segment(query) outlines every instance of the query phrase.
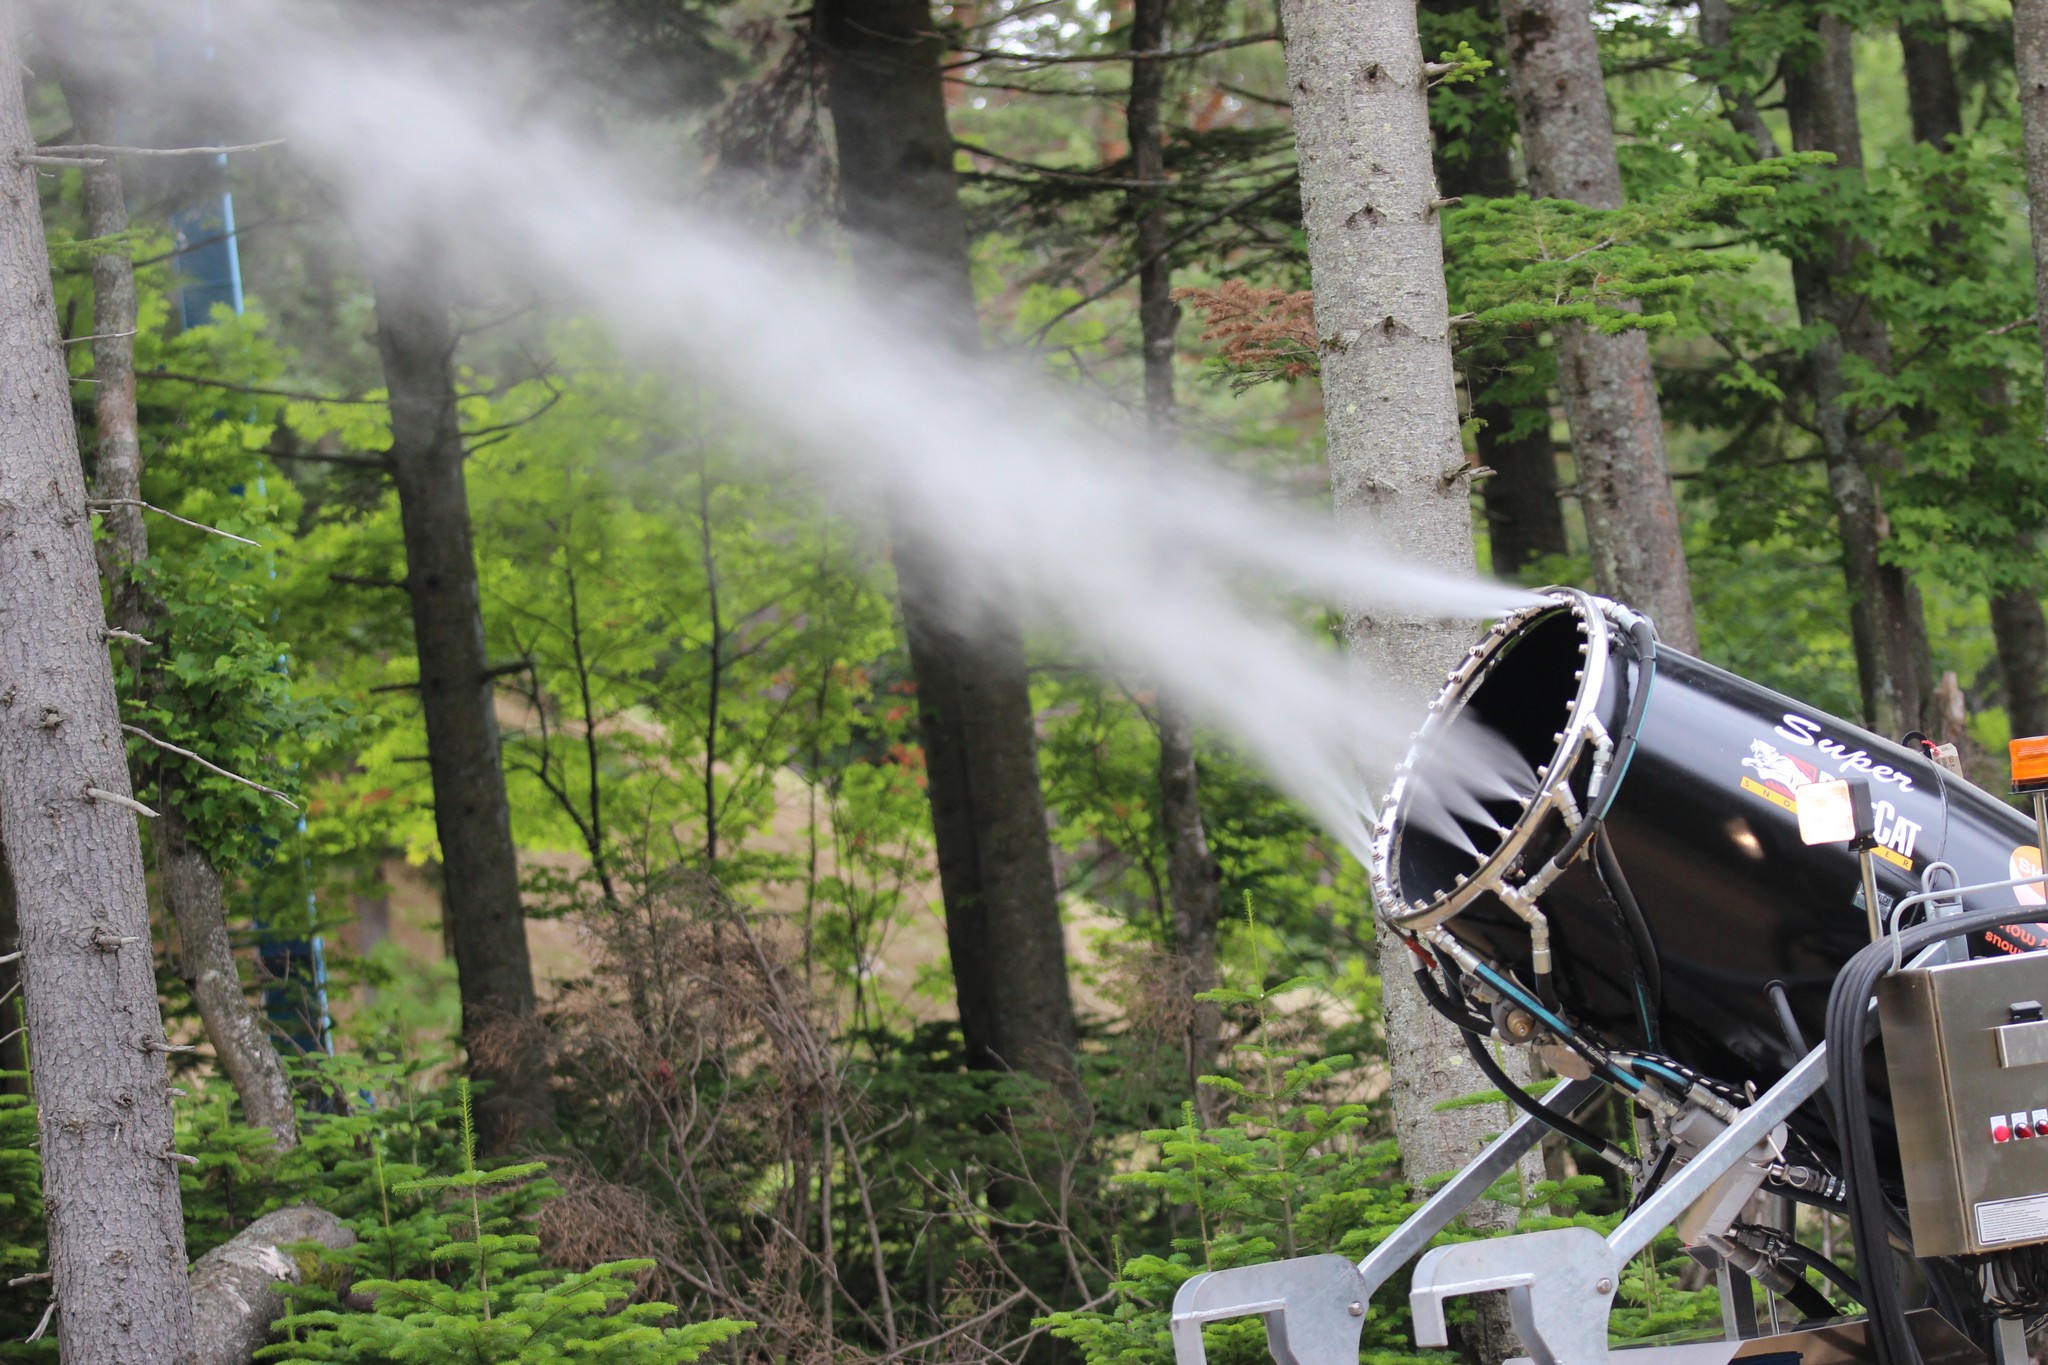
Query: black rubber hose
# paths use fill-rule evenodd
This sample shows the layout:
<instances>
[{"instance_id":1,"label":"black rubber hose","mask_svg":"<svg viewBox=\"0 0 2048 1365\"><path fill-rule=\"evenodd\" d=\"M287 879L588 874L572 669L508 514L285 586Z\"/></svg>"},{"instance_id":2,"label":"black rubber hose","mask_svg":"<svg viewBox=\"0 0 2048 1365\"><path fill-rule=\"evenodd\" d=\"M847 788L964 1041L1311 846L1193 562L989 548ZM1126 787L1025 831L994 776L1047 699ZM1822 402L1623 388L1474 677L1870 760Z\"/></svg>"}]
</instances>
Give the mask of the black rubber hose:
<instances>
[{"instance_id":1,"label":"black rubber hose","mask_svg":"<svg viewBox=\"0 0 2048 1365\"><path fill-rule=\"evenodd\" d=\"M1842 1316L1841 1311L1828 1301L1820 1291L1804 1279L1803 1275L1797 1277L1795 1282L1780 1295L1808 1321L1830 1319Z\"/></svg>"},{"instance_id":2,"label":"black rubber hose","mask_svg":"<svg viewBox=\"0 0 2048 1365\"><path fill-rule=\"evenodd\" d=\"M1568 1116L1547 1107L1521 1087L1497 1064L1481 1036L1466 1030L1463 1034L1468 1052L1484 1074L1511 1103L1567 1139L1588 1148L1603 1159L1623 1170L1632 1170L1635 1164L1616 1146L1580 1125Z\"/></svg>"},{"instance_id":3,"label":"black rubber hose","mask_svg":"<svg viewBox=\"0 0 2048 1365\"><path fill-rule=\"evenodd\" d=\"M1493 1029L1491 1020L1467 1009L1452 1000L1427 967L1419 966L1414 969L1415 979L1426 1000L1438 1013L1467 1034L1489 1035Z\"/></svg>"},{"instance_id":4,"label":"black rubber hose","mask_svg":"<svg viewBox=\"0 0 2048 1365\"><path fill-rule=\"evenodd\" d=\"M1787 1255L1804 1267L1816 1272L1860 1305L1864 1304L1862 1288L1856 1279L1835 1262L1816 1250L1796 1242L1791 1242L1785 1249ZM1839 1310L1830 1309L1839 1316Z\"/></svg>"},{"instance_id":5,"label":"black rubber hose","mask_svg":"<svg viewBox=\"0 0 2048 1365\"><path fill-rule=\"evenodd\" d=\"M1677 1143L1666 1141L1647 1177L1642 1182L1626 1211L1632 1214L1651 1196L1662 1183L1672 1164L1677 1152Z\"/></svg>"},{"instance_id":6,"label":"black rubber hose","mask_svg":"<svg viewBox=\"0 0 2048 1365\"><path fill-rule=\"evenodd\" d=\"M1611 840L1603 825L1597 833L1595 848L1598 867L1602 878L1624 917L1649 1000L1652 1021L1660 1014L1663 999L1661 969L1655 944L1645 917L1614 852ZM1653 1048L1657 1042L1654 1036L1647 1040Z\"/></svg>"},{"instance_id":7,"label":"black rubber hose","mask_svg":"<svg viewBox=\"0 0 2048 1365\"><path fill-rule=\"evenodd\" d=\"M1845 1202L1831 1199L1816 1193L1781 1184L1773 1183L1764 1187L1768 1193L1786 1198L1791 1201L1838 1215L1846 1214L1847 1206Z\"/></svg>"},{"instance_id":8,"label":"black rubber hose","mask_svg":"<svg viewBox=\"0 0 2048 1365\"><path fill-rule=\"evenodd\" d=\"M1779 1023L1785 1039L1792 1051L1795 1064L1798 1059L1804 1058L1811 1049L1805 1038L1791 1007L1786 987L1782 981L1775 979L1767 983L1766 989L1776 1012Z\"/></svg>"},{"instance_id":9,"label":"black rubber hose","mask_svg":"<svg viewBox=\"0 0 2048 1365\"><path fill-rule=\"evenodd\" d=\"M1923 1365L1906 1320L1902 1294L1889 1255L1889 1237L1894 1211L1881 1186L1868 1110L1866 1048L1876 1022L1869 1006L1878 979L1890 971L1895 960L1906 961L1931 944L2039 918L2039 909L2014 906L1954 916L1901 931L1860 949L1840 971L1831 992L1828 1015L1828 1095L1834 1108L1848 1189L1848 1211L1871 1321L1878 1365Z\"/></svg>"}]
</instances>

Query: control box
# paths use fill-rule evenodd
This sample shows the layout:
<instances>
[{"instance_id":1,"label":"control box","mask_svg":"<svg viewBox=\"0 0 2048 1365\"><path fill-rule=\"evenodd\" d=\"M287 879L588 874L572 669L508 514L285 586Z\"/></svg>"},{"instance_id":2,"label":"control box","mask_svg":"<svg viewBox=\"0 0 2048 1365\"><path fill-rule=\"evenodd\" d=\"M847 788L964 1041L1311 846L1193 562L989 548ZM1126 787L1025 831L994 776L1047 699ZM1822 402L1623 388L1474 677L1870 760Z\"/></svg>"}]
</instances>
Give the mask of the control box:
<instances>
[{"instance_id":1,"label":"control box","mask_svg":"<svg viewBox=\"0 0 2048 1365\"><path fill-rule=\"evenodd\" d=\"M1915 1250L1920 1257L1968 1255L2048 1241L2048 1014L2048 952L1949 963L1893 973L1878 982L1879 1008Z\"/></svg>"}]
</instances>

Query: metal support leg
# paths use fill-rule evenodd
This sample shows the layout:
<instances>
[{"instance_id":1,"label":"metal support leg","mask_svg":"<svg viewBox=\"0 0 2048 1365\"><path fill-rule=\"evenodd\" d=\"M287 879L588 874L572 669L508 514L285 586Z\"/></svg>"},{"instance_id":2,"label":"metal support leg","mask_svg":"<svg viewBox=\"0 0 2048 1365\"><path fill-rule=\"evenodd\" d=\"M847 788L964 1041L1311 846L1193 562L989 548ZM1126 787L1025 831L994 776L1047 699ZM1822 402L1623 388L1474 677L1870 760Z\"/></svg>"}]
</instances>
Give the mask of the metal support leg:
<instances>
[{"instance_id":1,"label":"metal support leg","mask_svg":"<svg viewBox=\"0 0 2048 1365\"><path fill-rule=\"evenodd\" d=\"M1714 1274L1720 1301L1724 1337L1730 1341L1743 1341L1759 1335L1753 1283L1747 1275L1731 1266L1717 1256Z\"/></svg>"},{"instance_id":2,"label":"metal support leg","mask_svg":"<svg viewBox=\"0 0 2048 1365\"><path fill-rule=\"evenodd\" d=\"M1372 1294L1520 1160L1549 1129L1525 1113L1441 1188L1358 1265L1336 1255L1304 1257L1195 1275L1181 1285L1173 1304L1169 1328L1178 1365L1207 1365L1201 1329L1205 1323L1257 1314L1266 1318L1269 1344L1279 1365L1355 1365L1365 1313ZM1602 1091L1601 1082L1567 1081L1545 1097L1546 1107L1569 1116Z\"/></svg>"},{"instance_id":3,"label":"metal support leg","mask_svg":"<svg viewBox=\"0 0 2048 1365\"><path fill-rule=\"evenodd\" d=\"M1736 1164L1753 1159L1758 1143L1819 1089L1826 1078L1826 1044L1813 1051L1673 1175L1606 1239L1585 1228L1556 1229L1431 1250L1418 1262L1413 1275L1411 1301L1418 1345L1445 1346L1444 1304L1449 1298L1489 1290L1508 1289L1520 1334L1537 1365L1605 1365L1608 1316L1621 1269L1691 1205L1715 1188Z\"/></svg>"},{"instance_id":4,"label":"metal support leg","mask_svg":"<svg viewBox=\"0 0 2048 1365\"><path fill-rule=\"evenodd\" d=\"M2000 1317L1995 1320L1995 1365L2029 1365L2029 1356L2024 1323L2017 1319Z\"/></svg>"},{"instance_id":5,"label":"metal support leg","mask_svg":"<svg viewBox=\"0 0 2048 1365\"><path fill-rule=\"evenodd\" d=\"M1417 1345L1438 1348L1449 1345L1444 1309L1448 1298L1503 1289L1509 1294L1512 1322L1536 1365L1602 1365L1606 1358L1608 1322L1620 1269L1607 1240L1590 1228L1574 1227L1435 1248L1426 1254L1416 1266L1411 1303Z\"/></svg>"}]
</instances>

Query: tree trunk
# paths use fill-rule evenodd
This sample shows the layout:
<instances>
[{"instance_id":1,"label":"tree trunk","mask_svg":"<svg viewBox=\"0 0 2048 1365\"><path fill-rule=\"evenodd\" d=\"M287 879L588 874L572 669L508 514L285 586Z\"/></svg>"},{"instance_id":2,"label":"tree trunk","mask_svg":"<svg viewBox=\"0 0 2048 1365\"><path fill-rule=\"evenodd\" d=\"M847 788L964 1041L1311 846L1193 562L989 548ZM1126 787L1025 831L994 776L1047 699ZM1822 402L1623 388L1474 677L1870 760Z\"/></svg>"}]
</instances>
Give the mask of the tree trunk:
<instances>
[{"instance_id":1,"label":"tree trunk","mask_svg":"<svg viewBox=\"0 0 2048 1365\"><path fill-rule=\"evenodd\" d=\"M1949 26L1945 14L1938 7L1913 22L1901 17L1897 25L1903 53L1913 140L1947 150L1952 140L1962 134L1962 104L1949 43Z\"/></svg>"},{"instance_id":2,"label":"tree trunk","mask_svg":"<svg viewBox=\"0 0 2048 1365\"><path fill-rule=\"evenodd\" d=\"M435 252L414 249L405 268L388 257L372 267L378 345L391 405L391 470L398 490L423 713L442 867L443 912L457 968L464 1041L472 1074L484 1085L476 1104L481 1139L487 1152L504 1152L529 1132L553 1127L553 1108L532 974L485 641L468 507L453 365L457 342Z\"/></svg>"},{"instance_id":3,"label":"tree trunk","mask_svg":"<svg viewBox=\"0 0 2048 1365\"><path fill-rule=\"evenodd\" d=\"M1325 420L1335 508L1340 520L1418 562L1463 575L1473 572L1472 524L1457 409L1423 63L1413 3L1347 4L1284 0L1282 12L1322 369ZM1385 1028L1396 1132L1407 1177L1414 1187L1463 1163L1505 1122L1502 1108L1479 1106L1438 1112L1440 1103L1488 1087L1466 1057L1456 1029L1430 1010L1408 978L1406 948L1382 920L1378 930ZM1388 613L1347 619L1347 640L1362 662L1417 704L1434 693L1472 636L1468 624ZM1484 1300L1475 1356L1498 1361L1513 1350L1503 1299ZM1466 1218L1475 1227L1512 1226L1513 1210L1480 1204Z\"/></svg>"},{"instance_id":4,"label":"tree trunk","mask_svg":"<svg viewBox=\"0 0 2048 1365\"><path fill-rule=\"evenodd\" d=\"M2015 737L2036 736L2048 729L2048 625L2038 595L2028 586L1993 592L1989 600L1989 617L2006 692L2010 734ZM1937 9L1916 23L1898 22L1914 139L1946 152L1963 132L1962 100L1955 74L1945 15ZM1956 225L1936 221L1930 229L1935 246L1953 254L1959 247ZM2010 557L2014 564L2029 564L2039 553L2031 544L2015 544ZM2004 384L1997 382L1992 398L2002 406L2010 398ZM1911 414L1908 421L1931 426L1933 415L1917 421Z\"/></svg>"},{"instance_id":5,"label":"tree trunk","mask_svg":"<svg viewBox=\"0 0 2048 1365\"><path fill-rule=\"evenodd\" d=\"M965 1044L975 1065L999 1064L1036 1074L1072 1091L1077 1037L1049 837L1036 761L1035 725L1020 627L1007 612L955 599L944 567L899 516L893 535L899 599L916 687L950 956ZM841 214L856 265L877 291L909 299L968 350L974 346L976 314L941 76L945 48L925 0L824 0L813 11L813 36L823 54L838 163Z\"/></svg>"},{"instance_id":6,"label":"tree trunk","mask_svg":"<svg viewBox=\"0 0 2048 1365\"><path fill-rule=\"evenodd\" d=\"M160 892L179 928L181 972L190 983L209 1040L252 1125L270 1130L280 1150L297 1146L298 1131L291 1087L262 1017L244 995L226 926L222 880L202 850L186 841L181 805L185 794L173 784L158 781L155 795L164 817L156 832L163 865ZM155 636L162 609L139 577L150 550L140 501L142 471L134 357L137 304L133 264L125 247L95 255L92 262L96 497L111 504L101 514L105 534L98 547L100 572L108 587L111 621L120 629L147 638ZM111 159L82 171L85 229L92 238L116 238L129 227L119 166ZM66 72L61 81L79 141L103 144L117 143L114 93L94 77ZM132 643L128 648L139 690L154 697L163 683L153 654ZM145 788L146 760L131 777Z\"/></svg>"},{"instance_id":7,"label":"tree trunk","mask_svg":"<svg viewBox=\"0 0 2048 1365\"><path fill-rule=\"evenodd\" d=\"M1486 395L1489 378L1467 362L1466 378L1471 397L1470 415L1479 422L1475 442L1480 463L1495 472L1478 484L1489 533L1491 569L1499 577L1512 578L1538 558L1569 553L1548 404L1542 397L1527 406L1540 408L1524 433L1512 434L1525 410ZM1435 162L1441 194L1448 198L1506 198L1522 191L1513 174L1509 140L1474 124L1462 139L1462 151L1448 154L1439 139ZM1497 6L1490 0L1458 0L1455 9L1468 9L1487 23L1498 22ZM1480 92L1468 83L1449 88L1457 98L1477 100ZM1431 10L1454 8L1443 0L1435 0Z\"/></svg>"},{"instance_id":8,"label":"tree trunk","mask_svg":"<svg viewBox=\"0 0 2048 1365\"><path fill-rule=\"evenodd\" d=\"M277 1052L271 1044L266 1019L248 1004L225 922L222 880L209 859L188 841L184 815L175 803L165 802L155 832L161 893L178 929L178 971L187 982L223 1072L241 1100L249 1124L269 1129L280 1150L297 1146L298 1136L292 1089Z\"/></svg>"},{"instance_id":9,"label":"tree trunk","mask_svg":"<svg viewBox=\"0 0 2048 1365\"><path fill-rule=\"evenodd\" d=\"M1888 332L1868 299L1839 283L1853 271L1866 246L1845 230L1834 229L1814 255L1793 261L1794 285L1803 324L1821 330L1809 363L1828 484L1840 531L1865 723L1889 737L1933 727L1931 657L1918 593L1903 569L1882 562L1881 548L1888 533L1875 475L1896 461L1896 453L1876 446L1860 434L1876 423L1876 414L1851 407L1845 357L1853 356L1881 374L1892 368ZM1805 64L1786 64L1786 104L1795 150L1832 152L1839 177L1859 176L1863 166L1849 25L1832 15L1815 18L1817 57Z\"/></svg>"},{"instance_id":10,"label":"tree trunk","mask_svg":"<svg viewBox=\"0 0 2048 1365\"><path fill-rule=\"evenodd\" d=\"M1988 608L2005 691L2010 734L2014 739L2048 734L2048 622L2039 599L2031 590L2021 589L1992 595Z\"/></svg>"},{"instance_id":11,"label":"tree trunk","mask_svg":"<svg viewBox=\"0 0 2048 1365\"><path fill-rule=\"evenodd\" d=\"M1217 1005L1191 998L1219 985L1217 949L1222 912L1219 870L1209 848L1200 806L1193 724L1171 696L1161 696L1156 713L1161 828L1167 852L1169 900L1180 982L1190 997L1184 1046L1191 1092L1200 1121L1207 1127L1221 1121L1221 1095L1198 1080L1214 1071L1220 1044L1221 1018ZM1171 232L1165 205L1162 106L1167 62L1133 61L1125 110L1133 180L1140 183L1130 194L1135 227L1145 408L1155 447L1163 454L1176 445L1178 418L1174 368L1179 310L1172 297ZM1133 51L1167 50L1168 0L1136 0L1129 42Z\"/></svg>"},{"instance_id":12,"label":"tree trunk","mask_svg":"<svg viewBox=\"0 0 2048 1365\"><path fill-rule=\"evenodd\" d=\"M15 882L31 1057L39 1103L40 1150L61 1358L98 1365L168 1365L185 1359L192 1332L163 1028L155 988L144 872L105 631L106 627L41 220L36 169L18 159L35 146L22 98L17 3L0 7L0 173L6 181L0 204L0 393L0 646L0 835Z\"/></svg>"},{"instance_id":13,"label":"tree trunk","mask_svg":"<svg viewBox=\"0 0 2048 1365\"><path fill-rule=\"evenodd\" d=\"M1747 84L1735 85L1724 77L1716 84L1725 115L1732 127L1752 141L1758 160L1768 160L1781 155L1781 150L1757 106L1754 91ZM1729 0L1700 0L1698 11L1698 34L1702 48L1725 59L1731 51L1733 18Z\"/></svg>"},{"instance_id":14,"label":"tree trunk","mask_svg":"<svg viewBox=\"0 0 2048 1365\"><path fill-rule=\"evenodd\" d=\"M1582 323L1568 322L1558 329L1557 366L1596 584L1603 593L1634 605L1652 617L1663 640L1683 652L1697 653L1698 647L1682 529L1668 468L1662 419L1646 334L1638 330L1608 335ZM1605 209L1622 207L1623 192L1589 0L1502 0L1507 59L1532 193Z\"/></svg>"},{"instance_id":15,"label":"tree trunk","mask_svg":"<svg viewBox=\"0 0 2048 1365\"><path fill-rule=\"evenodd\" d=\"M2015 0L2012 7L2019 104L2022 112L2032 245L2036 268L2037 318L2048 318L2048 0ZM2023 599L2015 594L1992 600L1994 628L2005 673L2012 734L2018 738L2048 733L2048 634L2043 626L2039 599L2029 592ZM2048 365L2048 326L2037 325L2044 361ZM2006 626L1999 625L2001 610L2010 612ZM2016 658L2007 661L2008 635Z\"/></svg>"}]
</instances>

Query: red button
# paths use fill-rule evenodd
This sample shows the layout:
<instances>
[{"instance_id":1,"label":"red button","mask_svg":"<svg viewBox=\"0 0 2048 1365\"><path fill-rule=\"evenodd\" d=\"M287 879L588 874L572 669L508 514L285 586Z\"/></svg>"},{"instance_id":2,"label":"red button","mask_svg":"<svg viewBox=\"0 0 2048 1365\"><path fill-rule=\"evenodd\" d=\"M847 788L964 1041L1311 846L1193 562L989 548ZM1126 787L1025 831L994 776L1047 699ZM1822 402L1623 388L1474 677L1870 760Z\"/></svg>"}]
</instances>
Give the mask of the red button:
<instances>
[{"instance_id":1,"label":"red button","mask_svg":"<svg viewBox=\"0 0 2048 1365\"><path fill-rule=\"evenodd\" d=\"M2011 1140L2012 1132L2009 1126L2003 1122L1994 1122L1991 1128L1991 1138L1994 1144L2001 1144Z\"/></svg>"},{"instance_id":2,"label":"red button","mask_svg":"<svg viewBox=\"0 0 2048 1365\"><path fill-rule=\"evenodd\" d=\"M2013 1133L2014 1138L2019 1139L2027 1139L2034 1136L2034 1132L2030 1126L2023 1124L2014 1128Z\"/></svg>"}]
</instances>

